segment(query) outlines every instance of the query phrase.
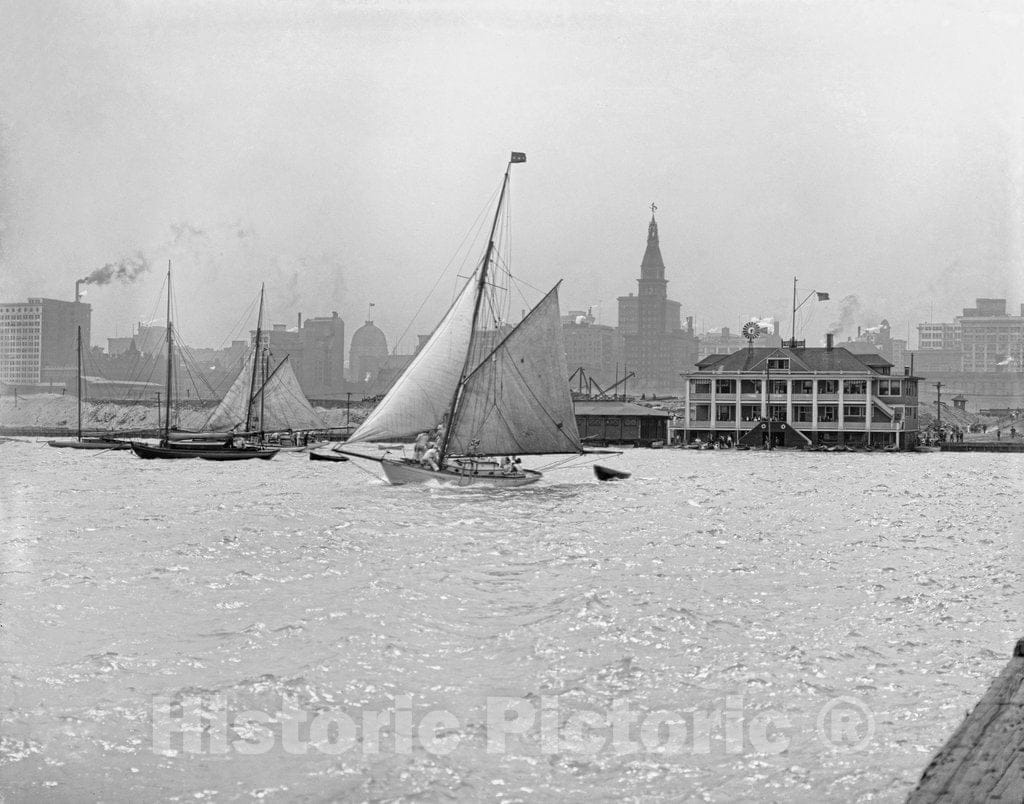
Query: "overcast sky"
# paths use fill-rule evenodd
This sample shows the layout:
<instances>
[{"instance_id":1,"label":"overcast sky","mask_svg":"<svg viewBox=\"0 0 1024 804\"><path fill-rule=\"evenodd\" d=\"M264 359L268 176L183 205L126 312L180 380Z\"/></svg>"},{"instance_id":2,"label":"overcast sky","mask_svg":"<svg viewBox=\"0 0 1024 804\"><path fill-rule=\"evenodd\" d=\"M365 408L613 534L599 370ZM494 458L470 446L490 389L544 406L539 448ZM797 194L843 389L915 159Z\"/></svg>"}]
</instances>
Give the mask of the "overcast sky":
<instances>
[{"instance_id":1,"label":"overcast sky","mask_svg":"<svg viewBox=\"0 0 1024 804\"><path fill-rule=\"evenodd\" d=\"M219 346L230 336L266 280L273 320L294 326L296 316L342 315L350 333L366 319L369 302L389 341L408 328L403 352L440 316L455 282L443 280L415 323L410 320L498 185L509 150L528 153L513 177L514 272L540 288L563 278L562 309L594 306L602 323L616 324L615 297L635 291L652 201L656 203L670 294L701 327L738 326L748 315L788 315L794 274L803 291L828 290L833 301L803 307L803 335L814 341L843 316L843 299L855 295L860 311L846 319L847 330L888 318L899 336L925 319L949 320L977 296L1006 296L1015 313L1024 299L1022 276L1024 13L1017 2L713 2L705 3L423 2L48 2L4 0L0 13L0 302L40 295L71 299L75 280L139 252L154 266L131 282L88 288L95 344L155 315L167 259L173 258L181 331L193 345Z\"/></svg>"}]
</instances>

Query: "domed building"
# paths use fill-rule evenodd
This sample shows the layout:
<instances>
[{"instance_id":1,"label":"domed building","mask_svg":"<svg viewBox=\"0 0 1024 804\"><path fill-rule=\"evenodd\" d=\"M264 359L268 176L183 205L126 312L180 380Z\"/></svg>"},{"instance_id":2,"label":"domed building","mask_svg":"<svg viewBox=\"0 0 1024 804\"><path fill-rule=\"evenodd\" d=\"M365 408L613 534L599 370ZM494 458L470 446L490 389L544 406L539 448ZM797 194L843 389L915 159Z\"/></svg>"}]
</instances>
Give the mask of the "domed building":
<instances>
[{"instance_id":1,"label":"domed building","mask_svg":"<svg viewBox=\"0 0 1024 804\"><path fill-rule=\"evenodd\" d=\"M351 381L359 383L373 383L388 357L388 348L385 334L375 326L372 320L367 320L364 325L353 333L350 346L349 369L349 374Z\"/></svg>"}]
</instances>

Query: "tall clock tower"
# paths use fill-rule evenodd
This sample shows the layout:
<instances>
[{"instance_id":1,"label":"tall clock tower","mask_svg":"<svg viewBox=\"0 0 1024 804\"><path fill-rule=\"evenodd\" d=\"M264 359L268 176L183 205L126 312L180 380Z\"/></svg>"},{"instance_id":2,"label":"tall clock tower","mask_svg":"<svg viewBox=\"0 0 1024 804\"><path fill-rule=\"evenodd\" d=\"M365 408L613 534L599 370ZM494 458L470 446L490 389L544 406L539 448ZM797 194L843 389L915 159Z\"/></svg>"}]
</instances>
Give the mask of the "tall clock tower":
<instances>
[{"instance_id":1,"label":"tall clock tower","mask_svg":"<svg viewBox=\"0 0 1024 804\"><path fill-rule=\"evenodd\" d=\"M657 207L651 204L652 215L648 227L646 248L643 256L636 295L632 294L619 298L619 330L623 337L625 370L635 372L636 378L628 383L631 389L652 393L669 393L682 389L681 373L691 369L696 360L697 346L692 330L682 330L680 319L681 304L667 298L666 268L660 249L659 230L655 214Z\"/></svg>"}]
</instances>

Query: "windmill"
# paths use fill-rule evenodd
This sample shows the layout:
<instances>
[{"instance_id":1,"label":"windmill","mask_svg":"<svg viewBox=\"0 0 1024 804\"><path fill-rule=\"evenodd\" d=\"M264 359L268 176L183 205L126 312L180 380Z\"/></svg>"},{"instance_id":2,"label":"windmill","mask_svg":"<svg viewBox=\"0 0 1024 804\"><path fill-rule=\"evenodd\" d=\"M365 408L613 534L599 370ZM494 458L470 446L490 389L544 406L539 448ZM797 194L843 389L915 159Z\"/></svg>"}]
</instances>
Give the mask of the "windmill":
<instances>
[{"instance_id":1,"label":"windmill","mask_svg":"<svg viewBox=\"0 0 1024 804\"><path fill-rule=\"evenodd\" d=\"M758 321L747 321L742 327L742 334L748 341L749 347L752 351L754 341L760 336L762 331Z\"/></svg>"}]
</instances>

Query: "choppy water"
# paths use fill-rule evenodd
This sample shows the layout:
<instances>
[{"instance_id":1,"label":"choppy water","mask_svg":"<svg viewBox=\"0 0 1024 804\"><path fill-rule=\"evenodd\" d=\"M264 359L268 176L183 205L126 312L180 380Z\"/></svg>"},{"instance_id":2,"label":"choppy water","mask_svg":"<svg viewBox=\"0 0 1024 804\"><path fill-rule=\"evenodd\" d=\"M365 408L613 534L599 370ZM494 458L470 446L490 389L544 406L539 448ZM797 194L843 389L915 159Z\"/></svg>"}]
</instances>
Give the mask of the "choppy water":
<instances>
[{"instance_id":1,"label":"choppy water","mask_svg":"<svg viewBox=\"0 0 1024 804\"><path fill-rule=\"evenodd\" d=\"M75 452L10 442L0 446L0 584L0 800L565 800L901 800L934 753L1008 659L1014 638L1022 634L1022 456L630 452L612 464L636 473L627 483L597 484L587 468L554 473L534 488L502 492L386 485L351 464L315 463L298 454L239 464L141 461L130 454Z\"/></svg>"}]
</instances>

